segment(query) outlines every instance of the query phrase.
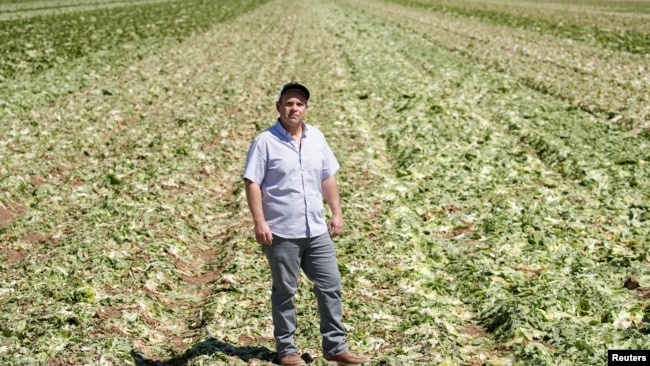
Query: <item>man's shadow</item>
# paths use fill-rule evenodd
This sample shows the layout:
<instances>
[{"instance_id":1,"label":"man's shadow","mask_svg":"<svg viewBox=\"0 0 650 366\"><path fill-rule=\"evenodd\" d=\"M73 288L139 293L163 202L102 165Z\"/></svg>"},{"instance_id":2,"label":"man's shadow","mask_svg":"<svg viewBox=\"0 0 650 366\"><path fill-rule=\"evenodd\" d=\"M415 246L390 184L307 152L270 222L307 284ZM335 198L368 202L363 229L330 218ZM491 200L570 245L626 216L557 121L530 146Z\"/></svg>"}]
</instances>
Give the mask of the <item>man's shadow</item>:
<instances>
[{"instance_id":1,"label":"man's shadow","mask_svg":"<svg viewBox=\"0 0 650 366\"><path fill-rule=\"evenodd\" d=\"M278 363L277 353L272 351L265 347L257 346L252 346L238 347L228 343L210 337L197 343L191 348L187 350L182 354L163 361L157 360L156 361L148 359L134 350L130 351L136 366L186 366L191 359L203 355L210 356L217 353L221 353L227 356L237 357L246 362L253 359L269 362Z\"/></svg>"}]
</instances>

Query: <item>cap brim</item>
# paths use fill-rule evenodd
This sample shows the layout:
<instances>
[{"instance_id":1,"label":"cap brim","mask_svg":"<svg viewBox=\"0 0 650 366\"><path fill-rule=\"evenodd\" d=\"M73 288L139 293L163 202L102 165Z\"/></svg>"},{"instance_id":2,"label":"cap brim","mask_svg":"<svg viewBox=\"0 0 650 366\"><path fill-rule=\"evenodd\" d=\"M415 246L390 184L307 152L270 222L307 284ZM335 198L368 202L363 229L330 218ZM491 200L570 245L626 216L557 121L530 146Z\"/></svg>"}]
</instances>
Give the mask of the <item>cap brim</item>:
<instances>
[{"instance_id":1,"label":"cap brim","mask_svg":"<svg viewBox=\"0 0 650 366\"><path fill-rule=\"evenodd\" d=\"M281 100L283 94L290 90L296 90L301 92L305 96L306 100L309 100L310 94L309 90L303 85L299 83L295 82L293 82L284 85L281 90L278 97L278 100Z\"/></svg>"}]
</instances>

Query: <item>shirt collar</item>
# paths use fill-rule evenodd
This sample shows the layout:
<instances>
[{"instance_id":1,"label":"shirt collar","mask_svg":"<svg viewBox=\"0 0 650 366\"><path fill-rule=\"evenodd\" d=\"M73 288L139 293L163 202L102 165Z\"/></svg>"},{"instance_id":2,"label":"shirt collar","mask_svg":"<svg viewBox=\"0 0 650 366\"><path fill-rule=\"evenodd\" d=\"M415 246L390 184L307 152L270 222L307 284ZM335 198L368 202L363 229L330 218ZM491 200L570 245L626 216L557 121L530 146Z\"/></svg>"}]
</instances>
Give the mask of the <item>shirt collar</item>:
<instances>
[{"instance_id":1,"label":"shirt collar","mask_svg":"<svg viewBox=\"0 0 650 366\"><path fill-rule=\"evenodd\" d=\"M278 118L274 127L277 133L292 140L293 138L292 136L282 125L279 118ZM302 136L306 138L306 133L308 129L308 126L303 120L302 125Z\"/></svg>"}]
</instances>

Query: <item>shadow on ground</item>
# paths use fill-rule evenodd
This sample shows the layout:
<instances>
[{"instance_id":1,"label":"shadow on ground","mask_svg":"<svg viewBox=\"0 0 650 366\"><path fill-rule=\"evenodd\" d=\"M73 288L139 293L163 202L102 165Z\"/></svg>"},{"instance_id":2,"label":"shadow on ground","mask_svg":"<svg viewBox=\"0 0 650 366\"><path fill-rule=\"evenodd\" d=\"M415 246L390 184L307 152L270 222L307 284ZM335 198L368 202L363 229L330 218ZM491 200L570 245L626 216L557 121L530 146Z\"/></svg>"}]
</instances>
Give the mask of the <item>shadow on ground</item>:
<instances>
[{"instance_id":1,"label":"shadow on ground","mask_svg":"<svg viewBox=\"0 0 650 366\"><path fill-rule=\"evenodd\" d=\"M265 347L257 346L248 346L240 347L212 338L208 338L196 344L190 349L179 355L167 360L151 360L140 354L134 350L131 351L136 366L186 366L191 359L204 355L211 356L218 353L225 356L236 357L246 362L255 359L262 361L277 363L277 353L272 351Z\"/></svg>"}]
</instances>

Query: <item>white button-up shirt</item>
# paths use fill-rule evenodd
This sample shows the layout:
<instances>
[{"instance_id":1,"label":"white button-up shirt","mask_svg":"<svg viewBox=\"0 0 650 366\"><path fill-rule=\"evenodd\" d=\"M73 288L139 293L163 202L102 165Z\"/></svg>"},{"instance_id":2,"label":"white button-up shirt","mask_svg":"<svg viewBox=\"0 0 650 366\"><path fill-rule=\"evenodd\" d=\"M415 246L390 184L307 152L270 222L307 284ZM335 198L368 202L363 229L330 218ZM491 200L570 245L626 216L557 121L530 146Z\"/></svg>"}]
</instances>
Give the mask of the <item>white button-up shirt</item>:
<instances>
[{"instance_id":1,"label":"white button-up shirt","mask_svg":"<svg viewBox=\"0 0 650 366\"><path fill-rule=\"evenodd\" d=\"M301 147L297 146L292 135L284 129L278 119L275 124L258 135L252 143L249 150L243 177L259 185L261 189L264 218L274 234L284 238L302 238L313 237L326 233L328 230L323 211L322 180L334 175L340 166L320 130L311 125L303 124Z\"/></svg>"}]
</instances>

